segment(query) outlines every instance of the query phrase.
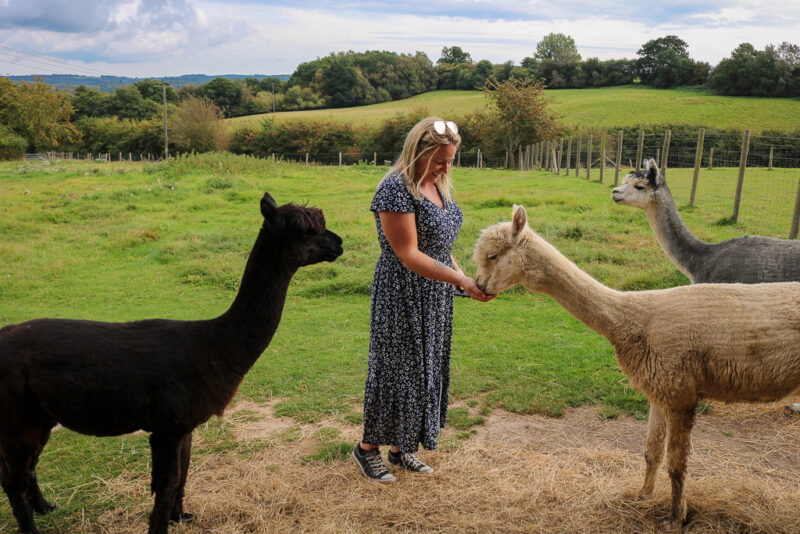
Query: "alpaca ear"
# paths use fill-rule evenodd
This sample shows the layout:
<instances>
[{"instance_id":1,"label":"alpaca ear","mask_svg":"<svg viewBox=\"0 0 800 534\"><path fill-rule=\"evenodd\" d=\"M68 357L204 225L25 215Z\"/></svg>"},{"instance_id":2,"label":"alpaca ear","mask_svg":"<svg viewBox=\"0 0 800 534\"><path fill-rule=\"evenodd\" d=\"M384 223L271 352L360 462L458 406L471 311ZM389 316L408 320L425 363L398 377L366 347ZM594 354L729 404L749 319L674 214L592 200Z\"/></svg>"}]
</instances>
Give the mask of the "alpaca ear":
<instances>
[{"instance_id":1,"label":"alpaca ear","mask_svg":"<svg viewBox=\"0 0 800 534\"><path fill-rule=\"evenodd\" d=\"M647 167L647 179L653 189L654 189L663 184L663 176L660 174L658 166L655 160L651 158L648 162Z\"/></svg>"},{"instance_id":2,"label":"alpaca ear","mask_svg":"<svg viewBox=\"0 0 800 534\"><path fill-rule=\"evenodd\" d=\"M278 206L276 202L271 195L267 192L265 192L260 204L261 208L261 212L265 219L270 220L274 218L277 213Z\"/></svg>"},{"instance_id":3,"label":"alpaca ear","mask_svg":"<svg viewBox=\"0 0 800 534\"><path fill-rule=\"evenodd\" d=\"M516 238L520 233L527 225L527 215L526 210L524 206L515 204L512 209L512 236Z\"/></svg>"}]
</instances>

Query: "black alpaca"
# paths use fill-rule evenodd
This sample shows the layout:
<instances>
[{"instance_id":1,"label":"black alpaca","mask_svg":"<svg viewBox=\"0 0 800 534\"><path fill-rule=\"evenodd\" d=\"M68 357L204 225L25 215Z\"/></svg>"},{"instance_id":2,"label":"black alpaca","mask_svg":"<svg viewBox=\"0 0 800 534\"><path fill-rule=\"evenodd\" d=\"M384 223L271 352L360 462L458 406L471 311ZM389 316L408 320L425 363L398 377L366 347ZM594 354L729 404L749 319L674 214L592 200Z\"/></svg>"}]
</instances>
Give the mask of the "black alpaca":
<instances>
[{"instance_id":1,"label":"black alpaca","mask_svg":"<svg viewBox=\"0 0 800 534\"><path fill-rule=\"evenodd\" d=\"M183 512L183 493L190 459L192 430L214 415L221 415L247 372L268 345L280 321L290 279L299 267L337 258L342 252L342 238L326 229L322 210L289 204L279 207L267 192L260 204L264 222L246 265L239 292L229 309L218 318L200 321L152 320L118 323L57 319L39 319L0 328L0 479L22 533L36 534L32 512L43 514L55 508L43 498L35 476L36 462L56 423L80 433L98 436L120 435L141 429L151 433L153 509L149 519L149 534L167 534L169 521L185 521L192 516Z\"/></svg>"}]
</instances>

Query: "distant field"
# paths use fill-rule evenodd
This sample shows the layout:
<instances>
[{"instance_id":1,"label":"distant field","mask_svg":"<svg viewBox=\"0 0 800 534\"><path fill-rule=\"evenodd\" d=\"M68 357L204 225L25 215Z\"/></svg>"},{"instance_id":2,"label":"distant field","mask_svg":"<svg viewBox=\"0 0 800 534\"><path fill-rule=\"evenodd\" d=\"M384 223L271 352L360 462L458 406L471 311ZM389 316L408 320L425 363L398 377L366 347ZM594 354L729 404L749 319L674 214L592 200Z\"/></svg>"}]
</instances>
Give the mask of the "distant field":
<instances>
[{"instance_id":1,"label":"distant field","mask_svg":"<svg viewBox=\"0 0 800 534\"><path fill-rule=\"evenodd\" d=\"M546 95L553 100L552 109L562 115L563 124L603 127L662 124L683 124L717 128L751 129L755 136L764 130L800 131L800 99L788 99L720 96L707 91L692 89L660 89L632 86L607 88L547 90ZM273 117L278 121L290 119L341 120L356 125L372 124L402 111L424 106L434 114L446 117L457 117L479 109L485 104L485 97L478 91L453 91L449 90L426 93L408 99L361 107L276 113L233 118L228 120L234 128L245 124L258 125L263 118Z\"/></svg>"}]
</instances>

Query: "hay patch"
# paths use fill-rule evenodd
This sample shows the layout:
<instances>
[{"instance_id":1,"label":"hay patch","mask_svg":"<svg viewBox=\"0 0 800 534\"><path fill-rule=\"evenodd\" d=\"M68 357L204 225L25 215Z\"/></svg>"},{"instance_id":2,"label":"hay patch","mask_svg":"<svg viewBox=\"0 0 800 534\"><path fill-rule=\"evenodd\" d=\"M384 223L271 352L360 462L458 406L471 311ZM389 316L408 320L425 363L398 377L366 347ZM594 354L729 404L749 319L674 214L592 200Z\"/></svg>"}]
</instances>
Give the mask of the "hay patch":
<instances>
[{"instance_id":1,"label":"hay patch","mask_svg":"<svg viewBox=\"0 0 800 534\"><path fill-rule=\"evenodd\" d=\"M271 404L238 403L231 412L239 440L272 440L272 445L245 458L233 454L204 456L194 462L187 486L186 510L197 515L193 524L172 526L171 534L296 532L335 533L418 532L442 533L621 532L653 532L655 522L666 517L669 510L669 481L662 468L652 500L636 499L644 474L643 450L647 423L627 417L602 421L591 407L572 409L559 419L494 411L472 437L457 446L419 453L436 470L430 477L398 473L398 482L384 486L365 479L349 458L326 463L300 461L319 446L319 430L336 426L341 440L357 442L361 428L328 420L309 426L271 416ZM687 489L689 516L684 532L797 533L800 526L800 415L787 413L782 403L763 405L725 405L713 403L711 413L700 415L694 431ZM106 483L105 493L110 502L136 502L134 506L120 506L103 513L97 522L81 524L81 531L125 534L145 532L150 506L147 477L140 473L128 473ZM259 420L236 423L237 409L258 413ZM279 435L296 428L296 440L281 440ZM456 434L448 429L443 438Z\"/></svg>"}]
</instances>

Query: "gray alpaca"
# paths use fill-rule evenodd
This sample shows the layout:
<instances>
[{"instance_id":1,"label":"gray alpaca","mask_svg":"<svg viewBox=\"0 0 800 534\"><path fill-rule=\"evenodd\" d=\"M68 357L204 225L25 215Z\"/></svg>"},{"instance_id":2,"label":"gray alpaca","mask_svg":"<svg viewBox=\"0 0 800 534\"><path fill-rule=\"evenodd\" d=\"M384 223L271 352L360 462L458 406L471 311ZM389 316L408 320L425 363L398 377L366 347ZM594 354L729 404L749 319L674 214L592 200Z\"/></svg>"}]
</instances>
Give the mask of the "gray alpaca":
<instances>
[{"instance_id":1,"label":"gray alpaca","mask_svg":"<svg viewBox=\"0 0 800 534\"><path fill-rule=\"evenodd\" d=\"M707 243L696 238L682 220L670 191L654 160L650 158L645 170L632 172L625 177L623 185L613 190L612 199L619 204L625 204L643 209L657 240L673 264L694 283L756 283L800 281L800 241L760 236L743 236L717 243ZM800 412L800 402L789 406L790 411Z\"/></svg>"},{"instance_id":2,"label":"gray alpaca","mask_svg":"<svg viewBox=\"0 0 800 534\"><path fill-rule=\"evenodd\" d=\"M696 238L687 227L681 218L670 191L654 160L650 159L646 170L632 172L623 180L623 185L613 190L612 198L616 203L634 206L644 210L657 239L671 261L694 283L754 283L800 281L800 241L760 236L744 236L717 243L707 243Z\"/></svg>"}]
</instances>

